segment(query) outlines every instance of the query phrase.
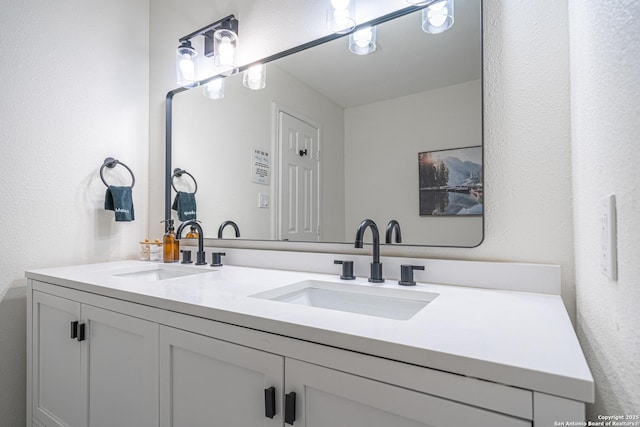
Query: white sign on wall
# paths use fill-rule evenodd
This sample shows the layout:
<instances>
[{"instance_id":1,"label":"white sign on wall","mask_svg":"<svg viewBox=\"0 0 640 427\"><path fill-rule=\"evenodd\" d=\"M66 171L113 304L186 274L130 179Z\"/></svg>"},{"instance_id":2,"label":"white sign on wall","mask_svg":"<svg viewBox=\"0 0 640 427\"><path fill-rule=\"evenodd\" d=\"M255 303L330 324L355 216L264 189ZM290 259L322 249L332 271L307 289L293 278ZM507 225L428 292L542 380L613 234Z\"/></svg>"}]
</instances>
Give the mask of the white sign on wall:
<instances>
[{"instance_id":1,"label":"white sign on wall","mask_svg":"<svg viewBox=\"0 0 640 427\"><path fill-rule=\"evenodd\" d=\"M252 147L252 166L251 181L259 184L268 185L270 184L270 153L264 149L255 147Z\"/></svg>"}]
</instances>

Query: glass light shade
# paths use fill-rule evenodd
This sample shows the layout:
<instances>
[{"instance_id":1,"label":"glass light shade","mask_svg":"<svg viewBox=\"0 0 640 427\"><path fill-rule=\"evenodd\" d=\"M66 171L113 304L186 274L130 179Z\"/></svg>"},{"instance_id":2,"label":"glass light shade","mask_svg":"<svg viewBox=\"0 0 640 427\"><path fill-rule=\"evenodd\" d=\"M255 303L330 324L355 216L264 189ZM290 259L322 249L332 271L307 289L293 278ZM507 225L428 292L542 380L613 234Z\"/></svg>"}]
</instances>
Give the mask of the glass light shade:
<instances>
[{"instance_id":1,"label":"glass light shade","mask_svg":"<svg viewBox=\"0 0 640 427\"><path fill-rule=\"evenodd\" d=\"M203 94L207 97L211 99L220 99L224 98L224 94L225 84L224 78L219 77L212 80L205 85L203 90Z\"/></svg>"},{"instance_id":2,"label":"glass light shade","mask_svg":"<svg viewBox=\"0 0 640 427\"><path fill-rule=\"evenodd\" d=\"M327 26L328 30L335 33L344 34L348 33L354 29L356 25L355 16L355 0L330 0L327 9Z\"/></svg>"},{"instance_id":3,"label":"glass light shade","mask_svg":"<svg viewBox=\"0 0 640 427\"><path fill-rule=\"evenodd\" d=\"M238 38L236 33L227 29L220 29L214 32L214 61L216 66L220 66L235 67L235 60Z\"/></svg>"},{"instance_id":4,"label":"glass light shade","mask_svg":"<svg viewBox=\"0 0 640 427\"><path fill-rule=\"evenodd\" d=\"M349 50L353 53L359 55L366 55L375 51L377 47L376 42L376 27L366 27L349 34Z\"/></svg>"},{"instance_id":5,"label":"glass light shade","mask_svg":"<svg viewBox=\"0 0 640 427\"><path fill-rule=\"evenodd\" d=\"M454 0L441 0L428 6L422 10L422 29L426 32L432 34L442 33L452 27L454 22Z\"/></svg>"},{"instance_id":6,"label":"glass light shade","mask_svg":"<svg viewBox=\"0 0 640 427\"><path fill-rule=\"evenodd\" d=\"M185 42L176 51L176 63L177 85L184 87L193 87L197 82L197 52L192 48L190 42Z\"/></svg>"},{"instance_id":7,"label":"glass light shade","mask_svg":"<svg viewBox=\"0 0 640 427\"><path fill-rule=\"evenodd\" d=\"M248 68L248 69L244 71L243 78L243 85L248 88L253 90L257 90L265 88L266 84L266 66L263 64L258 64Z\"/></svg>"}]
</instances>

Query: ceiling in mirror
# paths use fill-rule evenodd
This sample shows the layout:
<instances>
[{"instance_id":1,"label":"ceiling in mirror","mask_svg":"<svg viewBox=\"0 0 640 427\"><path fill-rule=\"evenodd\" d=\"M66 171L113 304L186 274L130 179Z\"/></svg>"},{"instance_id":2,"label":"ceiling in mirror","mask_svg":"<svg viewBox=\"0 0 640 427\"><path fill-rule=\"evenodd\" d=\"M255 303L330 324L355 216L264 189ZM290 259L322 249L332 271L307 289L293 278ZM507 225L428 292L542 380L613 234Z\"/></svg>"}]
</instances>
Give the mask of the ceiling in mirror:
<instances>
[{"instance_id":1,"label":"ceiling in mirror","mask_svg":"<svg viewBox=\"0 0 640 427\"><path fill-rule=\"evenodd\" d=\"M458 5L462 0L457 0L455 28L437 35L425 34L421 28L421 16L419 12L396 19L379 26L377 30L377 50L367 55L348 54L348 37L317 46L311 50L286 57L278 60L277 66L345 108L353 107L480 79L481 71L479 49L481 44L480 35L479 4L477 0Z\"/></svg>"},{"instance_id":2,"label":"ceiling in mirror","mask_svg":"<svg viewBox=\"0 0 640 427\"><path fill-rule=\"evenodd\" d=\"M399 221L404 244L471 247L480 244L483 234L482 131L481 1L475 0L456 0L454 27L439 35L422 32L420 10L377 25L377 51L367 55L355 55L348 50L348 37L339 38L267 63L266 88L255 91L243 87L241 74L225 78L225 97L214 101L203 96L200 87L176 95L173 101L171 168L185 169L198 181L197 214L207 237L217 237L220 224L230 220L238 225L242 239L352 243L358 223L367 217L375 220L383 235L389 220ZM177 191L193 192L193 183L188 176L172 179ZM224 238L236 238L230 226L224 233Z\"/></svg>"}]
</instances>

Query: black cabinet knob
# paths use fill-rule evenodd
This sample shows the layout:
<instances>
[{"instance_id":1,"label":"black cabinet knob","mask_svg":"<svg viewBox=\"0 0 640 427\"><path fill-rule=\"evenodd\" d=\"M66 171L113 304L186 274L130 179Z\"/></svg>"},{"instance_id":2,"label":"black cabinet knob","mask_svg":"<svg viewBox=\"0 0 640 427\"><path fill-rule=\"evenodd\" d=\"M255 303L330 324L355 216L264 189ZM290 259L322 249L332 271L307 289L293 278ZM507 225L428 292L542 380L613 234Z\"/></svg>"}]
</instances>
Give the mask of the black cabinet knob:
<instances>
[{"instance_id":1,"label":"black cabinet knob","mask_svg":"<svg viewBox=\"0 0 640 427\"><path fill-rule=\"evenodd\" d=\"M413 276L413 270L424 270L425 268L424 266L408 265L401 265L401 278L398 284L405 286L412 286L416 285Z\"/></svg>"}]
</instances>

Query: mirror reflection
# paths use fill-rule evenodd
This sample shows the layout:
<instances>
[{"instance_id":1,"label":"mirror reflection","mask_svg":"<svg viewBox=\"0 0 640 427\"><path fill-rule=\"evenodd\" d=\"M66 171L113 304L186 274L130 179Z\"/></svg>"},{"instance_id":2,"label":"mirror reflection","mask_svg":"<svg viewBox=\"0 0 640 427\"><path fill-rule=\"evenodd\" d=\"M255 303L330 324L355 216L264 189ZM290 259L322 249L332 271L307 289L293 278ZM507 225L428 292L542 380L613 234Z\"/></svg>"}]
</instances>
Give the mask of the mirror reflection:
<instances>
[{"instance_id":1,"label":"mirror reflection","mask_svg":"<svg viewBox=\"0 0 640 427\"><path fill-rule=\"evenodd\" d=\"M245 76L241 73L224 79L224 97L215 100L205 97L200 87L176 95L173 101L173 127L172 168L184 169L197 180L197 218L201 221L206 238L218 237L219 227L228 220L237 224L241 239L353 243L356 228L364 218L375 220L383 236L388 223L394 219L401 225L402 244L473 247L483 240L482 142L481 4L478 0L456 0L455 23L450 29L437 35L423 32L421 10L375 26L375 50L367 54L353 54L348 35L266 64L266 85L260 90L248 90L246 78L253 78L255 87L260 87L263 75ZM192 176L183 174L172 179L176 191L194 192ZM236 238L234 227L225 227L223 238Z\"/></svg>"}]
</instances>

